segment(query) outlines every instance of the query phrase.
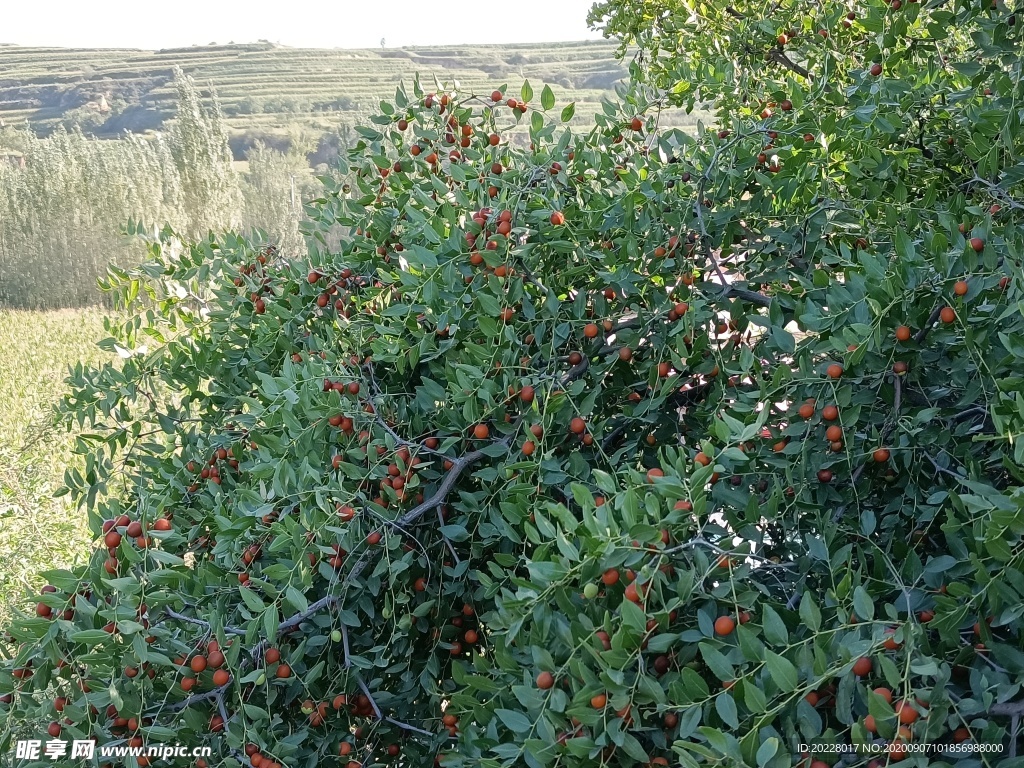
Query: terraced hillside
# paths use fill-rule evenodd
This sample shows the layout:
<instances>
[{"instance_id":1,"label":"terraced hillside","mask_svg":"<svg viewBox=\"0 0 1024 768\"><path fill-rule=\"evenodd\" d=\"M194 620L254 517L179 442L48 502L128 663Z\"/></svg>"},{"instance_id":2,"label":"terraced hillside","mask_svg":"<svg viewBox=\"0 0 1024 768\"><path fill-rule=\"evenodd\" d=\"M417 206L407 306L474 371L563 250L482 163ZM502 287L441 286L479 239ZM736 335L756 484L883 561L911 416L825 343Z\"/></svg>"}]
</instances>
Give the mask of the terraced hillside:
<instances>
[{"instance_id":1,"label":"terraced hillside","mask_svg":"<svg viewBox=\"0 0 1024 768\"><path fill-rule=\"evenodd\" d=\"M517 90L524 79L553 86L560 102L577 101L576 124L591 124L593 114L626 74L626 67L614 58L615 44L606 40L550 44L358 50L284 48L268 43L167 49L161 51L0 47L0 119L10 126L27 123L42 133L61 123L76 123L100 137L158 129L173 113L174 94L170 82L174 65L179 65L200 83L214 85L233 134L286 132L300 126L318 131L337 128L339 123L375 108L379 99L390 96L399 80L409 82L417 72L427 85L435 75L445 83L456 79L464 87L486 91L504 83ZM669 124L684 125L692 121L681 112L668 118Z\"/></svg>"}]
</instances>

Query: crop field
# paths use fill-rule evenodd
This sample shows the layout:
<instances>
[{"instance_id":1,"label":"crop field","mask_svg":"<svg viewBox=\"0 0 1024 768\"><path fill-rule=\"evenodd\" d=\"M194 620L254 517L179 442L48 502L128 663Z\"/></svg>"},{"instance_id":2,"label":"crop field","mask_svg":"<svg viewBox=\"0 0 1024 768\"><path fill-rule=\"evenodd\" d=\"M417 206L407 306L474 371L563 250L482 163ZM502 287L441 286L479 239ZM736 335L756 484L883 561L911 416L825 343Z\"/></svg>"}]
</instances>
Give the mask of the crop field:
<instances>
[{"instance_id":1,"label":"crop field","mask_svg":"<svg viewBox=\"0 0 1024 768\"><path fill-rule=\"evenodd\" d=\"M605 40L554 44L399 48L372 50L302 49L280 47L268 43L196 47L155 51L0 47L0 120L10 126L27 124L43 132L65 120L72 111L95 109L103 98L107 108L89 125L95 134L113 136L128 131L142 132L158 127L174 113L173 67L179 66L204 86L214 86L231 130L237 134L253 130L278 132L301 126L323 131L376 108L381 98L390 98L399 82L411 83L416 74L429 89L435 76L445 84L459 83L462 88L487 93L503 84L517 92L524 80L552 85L561 104L576 101L575 126L588 126L601 104L627 76L627 67L615 59L616 44ZM678 110L663 117L664 126L691 127L696 118Z\"/></svg>"},{"instance_id":2,"label":"crop field","mask_svg":"<svg viewBox=\"0 0 1024 768\"><path fill-rule=\"evenodd\" d=\"M52 498L66 470L75 460L72 453L73 435L54 424L51 410L66 388L62 383L69 366L100 362L104 353L94 345L104 336L101 311L96 309L37 312L0 310L0 344L5 352L0 358L0 622L5 618L13 604L21 601L27 585L35 583L37 573L43 569L69 565L85 555L88 538L84 515L69 509L63 498Z\"/></svg>"}]
</instances>

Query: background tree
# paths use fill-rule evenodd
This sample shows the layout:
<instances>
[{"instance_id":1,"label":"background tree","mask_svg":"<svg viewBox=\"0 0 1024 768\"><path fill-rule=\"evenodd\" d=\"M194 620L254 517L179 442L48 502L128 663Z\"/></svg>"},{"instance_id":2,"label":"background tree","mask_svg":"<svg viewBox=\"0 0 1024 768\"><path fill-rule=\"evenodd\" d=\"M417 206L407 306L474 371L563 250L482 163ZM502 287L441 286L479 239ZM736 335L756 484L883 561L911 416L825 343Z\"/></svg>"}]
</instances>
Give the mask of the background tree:
<instances>
[{"instance_id":1,"label":"background tree","mask_svg":"<svg viewBox=\"0 0 1024 768\"><path fill-rule=\"evenodd\" d=\"M304 245L298 228L302 218L304 201L315 197L319 184L310 177L305 157L294 152L285 154L269 148L258 141L248 152L249 169L242 186L245 203L243 225L247 231L263 230L276 245L286 253L295 254L304 251Z\"/></svg>"},{"instance_id":2,"label":"background tree","mask_svg":"<svg viewBox=\"0 0 1024 768\"><path fill-rule=\"evenodd\" d=\"M110 263L122 268L137 265L146 253L142 243L120 235L129 220L150 225L167 223L188 238L201 238L211 231L237 226L248 232L260 229L271 233L282 252L292 257L303 249L297 226L304 202L312 197L316 186L304 159L260 147L250 159L249 172L244 176L234 172L223 119L216 99L205 105L196 84L179 71L174 82L179 98L179 119L165 132L150 137L128 134L117 140L96 140L76 131L57 130L49 138L39 138L26 131L5 131L4 142L25 155L24 168L0 162L0 305L21 308L88 306L103 300L95 285ZM315 146L309 134L296 133L294 140L306 152Z\"/></svg>"},{"instance_id":3,"label":"background tree","mask_svg":"<svg viewBox=\"0 0 1024 768\"><path fill-rule=\"evenodd\" d=\"M76 370L64 412L86 425L87 475L68 477L68 492L87 506L101 547L81 572L52 572L36 612L10 628L12 659L0 673L10 735L38 730L103 740L209 742L223 764L305 766L338 756L343 764L488 766L829 765L834 754L798 755L799 743L858 744L843 765L1011 765L1022 706L1019 385L1021 250L1016 100L1021 96L1011 13L967 3L899 4L803 9L747 4L603 3L593 17L642 47L634 88L583 138L565 131L554 94L402 90L359 132L350 185L331 181L309 210L307 264L231 236L208 239L177 253L173 231L151 244L152 262L110 279L130 317L114 334L130 355L121 368ZM657 107L686 97L679 73L729 121L694 136L658 129ZM509 125L529 123L530 148L505 141ZM350 228L338 248L323 233Z\"/></svg>"},{"instance_id":4,"label":"background tree","mask_svg":"<svg viewBox=\"0 0 1024 768\"><path fill-rule=\"evenodd\" d=\"M192 79L175 67L175 87L178 98L178 113L174 129L177 140L173 145L174 157L180 174L183 193L189 204L189 216L187 233L194 237L200 236L213 229L236 226L241 203L233 167L227 132L215 93L212 106L205 105Z\"/></svg>"}]
</instances>

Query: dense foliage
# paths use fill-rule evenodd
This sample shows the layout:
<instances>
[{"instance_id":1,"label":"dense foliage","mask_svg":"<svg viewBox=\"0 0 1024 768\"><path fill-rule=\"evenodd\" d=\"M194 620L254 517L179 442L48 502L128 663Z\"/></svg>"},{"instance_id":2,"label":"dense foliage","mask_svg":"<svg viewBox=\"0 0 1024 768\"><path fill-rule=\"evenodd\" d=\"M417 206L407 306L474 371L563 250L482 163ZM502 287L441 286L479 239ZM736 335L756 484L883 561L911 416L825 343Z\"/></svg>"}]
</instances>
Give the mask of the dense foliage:
<instances>
[{"instance_id":1,"label":"dense foliage","mask_svg":"<svg viewBox=\"0 0 1024 768\"><path fill-rule=\"evenodd\" d=\"M1010 765L1020 705L1021 526L1021 274L1020 69L1010 12L961 2L801 7L621 1L601 4L594 17L641 46L634 88L584 138L571 135L551 90L471 94L452 88L398 90L351 153L352 188L330 182L308 210L308 259L292 260L231 235L183 247L169 230L151 245L151 261L110 281L134 319L113 330L123 367L75 370L65 412L85 427L86 475L68 474L68 491L88 508L101 547L82 572L52 572L36 613L11 627L13 659L0 672L11 736L41 729L82 738L212 743L218 764L276 768L319 764L449 766L832 765L837 752L800 756L799 744L860 746L842 764ZM681 75L724 121L695 137L658 127L658 108L688 98ZM512 124L529 124L532 146L518 149L504 138Z\"/></svg>"}]
</instances>

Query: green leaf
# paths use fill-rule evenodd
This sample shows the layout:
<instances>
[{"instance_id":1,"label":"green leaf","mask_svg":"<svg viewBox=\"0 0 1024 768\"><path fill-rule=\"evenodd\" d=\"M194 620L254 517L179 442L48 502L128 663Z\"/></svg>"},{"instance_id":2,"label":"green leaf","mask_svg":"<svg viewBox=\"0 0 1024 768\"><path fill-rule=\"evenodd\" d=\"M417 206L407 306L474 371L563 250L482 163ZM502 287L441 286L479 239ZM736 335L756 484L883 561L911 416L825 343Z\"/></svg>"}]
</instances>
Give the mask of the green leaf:
<instances>
[{"instance_id":1,"label":"green leaf","mask_svg":"<svg viewBox=\"0 0 1024 768\"><path fill-rule=\"evenodd\" d=\"M555 97L553 92L549 85L545 84L542 90L541 99L542 108L545 110L551 110L555 105Z\"/></svg>"},{"instance_id":2,"label":"green leaf","mask_svg":"<svg viewBox=\"0 0 1024 768\"><path fill-rule=\"evenodd\" d=\"M790 692L797 687L799 677L796 667L786 658L769 650L765 651L765 660L770 676L783 692Z\"/></svg>"},{"instance_id":3,"label":"green leaf","mask_svg":"<svg viewBox=\"0 0 1024 768\"><path fill-rule=\"evenodd\" d=\"M947 555L941 555L930 559L924 568L924 573L933 574L943 573L956 565L958 561L954 557Z\"/></svg>"},{"instance_id":4,"label":"green leaf","mask_svg":"<svg viewBox=\"0 0 1024 768\"><path fill-rule=\"evenodd\" d=\"M739 722L736 704L730 693L725 690L717 695L715 700L716 710L721 718L731 727L735 729L739 727Z\"/></svg>"},{"instance_id":5,"label":"green leaf","mask_svg":"<svg viewBox=\"0 0 1024 768\"><path fill-rule=\"evenodd\" d=\"M778 751L780 744L779 740L775 737L768 737L761 745L758 749L756 755L756 760L759 767L767 765L772 759Z\"/></svg>"},{"instance_id":6,"label":"green leaf","mask_svg":"<svg viewBox=\"0 0 1024 768\"><path fill-rule=\"evenodd\" d=\"M524 80L520 94L523 102L528 103L533 99L534 93L532 88L528 80Z\"/></svg>"},{"instance_id":7,"label":"green leaf","mask_svg":"<svg viewBox=\"0 0 1024 768\"><path fill-rule=\"evenodd\" d=\"M246 587L239 587L239 593L248 608L254 613L260 613L265 610L266 606L262 599L254 592L250 589Z\"/></svg>"},{"instance_id":8,"label":"green leaf","mask_svg":"<svg viewBox=\"0 0 1024 768\"><path fill-rule=\"evenodd\" d=\"M700 643L698 647L705 662L710 670L721 681L731 681L736 677L732 665L724 655L708 643Z\"/></svg>"},{"instance_id":9,"label":"green leaf","mask_svg":"<svg viewBox=\"0 0 1024 768\"><path fill-rule=\"evenodd\" d=\"M772 326L770 333L772 342L783 352L787 354L793 354L796 350L796 346L795 337L789 332L783 328L778 326Z\"/></svg>"},{"instance_id":10,"label":"green leaf","mask_svg":"<svg viewBox=\"0 0 1024 768\"><path fill-rule=\"evenodd\" d=\"M287 600L295 610L295 611L300 613L305 611L308 607L308 602L302 592L290 585L285 589L285 595Z\"/></svg>"},{"instance_id":11,"label":"green leaf","mask_svg":"<svg viewBox=\"0 0 1024 768\"><path fill-rule=\"evenodd\" d=\"M638 607L635 603L627 600L622 602L621 609L623 622L624 626L638 634L643 634L646 630L647 617L643 610Z\"/></svg>"},{"instance_id":12,"label":"green leaf","mask_svg":"<svg viewBox=\"0 0 1024 768\"><path fill-rule=\"evenodd\" d=\"M274 606L264 612L262 620L264 633L264 636L272 640L276 638L279 624L278 615L278 611Z\"/></svg>"},{"instance_id":13,"label":"green leaf","mask_svg":"<svg viewBox=\"0 0 1024 768\"><path fill-rule=\"evenodd\" d=\"M72 633L69 637L70 642L84 644L90 646L98 646L106 644L111 638L112 635L101 629L85 630Z\"/></svg>"},{"instance_id":14,"label":"green leaf","mask_svg":"<svg viewBox=\"0 0 1024 768\"><path fill-rule=\"evenodd\" d=\"M784 622L778 614L771 606L766 604L763 608L762 615L762 623L766 639L773 645L782 646L787 646L789 643L789 637L787 628Z\"/></svg>"},{"instance_id":15,"label":"green leaf","mask_svg":"<svg viewBox=\"0 0 1024 768\"><path fill-rule=\"evenodd\" d=\"M571 102L562 109L560 118L562 122L569 122L574 117L575 113L575 102Z\"/></svg>"},{"instance_id":16,"label":"green leaf","mask_svg":"<svg viewBox=\"0 0 1024 768\"><path fill-rule=\"evenodd\" d=\"M500 708L495 710L495 713L507 728L517 733L529 733L532 728L532 723L522 712Z\"/></svg>"},{"instance_id":17,"label":"green leaf","mask_svg":"<svg viewBox=\"0 0 1024 768\"><path fill-rule=\"evenodd\" d=\"M757 684L753 684L745 681L743 685L744 701L748 709L755 713L764 712L767 708L767 700L764 691Z\"/></svg>"},{"instance_id":18,"label":"green leaf","mask_svg":"<svg viewBox=\"0 0 1024 768\"><path fill-rule=\"evenodd\" d=\"M821 623L821 613L812 594L808 591L805 591L801 599L799 609L799 613L801 620L812 632L816 632L820 629Z\"/></svg>"},{"instance_id":19,"label":"green leaf","mask_svg":"<svg viewBox=\"0 0 1024 768\"><path fill-rule=\"evenodd\" d=\"M594 507L595 501L594 497L590 490L585 486L579 483L571 483L570 486L574 501L580 506L586 508L590 508Z\"/></svg>"},{"instance_id":20,"label":"green leaf","mask_svg":"<svg viewBox=\"0 0 1024 768\"><path fill-rule=\"evenodd\" d=\"M634 760L638 761L645 764L649 762L650 758L638 740L631 734L631 733L625 732L622 735L621 746L625 753Z\"/></svg>"},{"instance_id":21,"label":"green leaf","mask_svg":"<svg viewBox=\"0 0 1024 768\"><path fill-rule=\"evenodd\" d=\"M854 588L853 597L853 605L858 618L862 621L870 621L874 616L874 606L872 600L863 586L858 585Z\"/></svg>"},{"instance_id":22,"label":"green leaf","mask_svg":"<svg viewBox=\"0 0 1024 768\"><path fill-rule=\"evenodd\" d=\"M903 228L898 228L896 232L895 241L896 252L902 261L907 262L912 262L915 258L915 248L912 240Z\"/></svg>"}]
</instances>

